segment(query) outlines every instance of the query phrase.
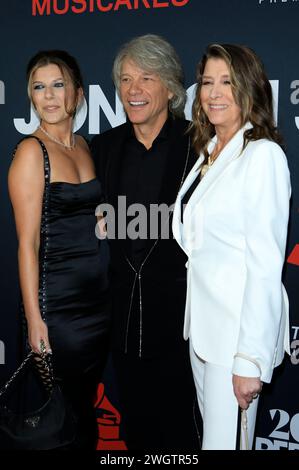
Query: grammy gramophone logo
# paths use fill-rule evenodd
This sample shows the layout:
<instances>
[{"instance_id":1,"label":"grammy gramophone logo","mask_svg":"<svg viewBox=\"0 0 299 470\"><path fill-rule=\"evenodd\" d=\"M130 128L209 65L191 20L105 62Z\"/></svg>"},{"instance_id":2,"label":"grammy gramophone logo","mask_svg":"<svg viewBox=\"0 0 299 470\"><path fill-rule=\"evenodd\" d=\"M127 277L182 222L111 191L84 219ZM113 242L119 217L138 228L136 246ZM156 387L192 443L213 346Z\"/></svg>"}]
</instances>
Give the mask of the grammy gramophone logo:
<instances>
[{"instance_id":1,"label":"grammy gramophone logo","mask_svg":"<svg viewBox=\"0 0 299 470\"><path fill-rule=\"evenodd\" d=\"M287 260L288 263L291 264L299 266L299 244L296 244L295 246L288 257Z\"/></svg>"}]
</instances>

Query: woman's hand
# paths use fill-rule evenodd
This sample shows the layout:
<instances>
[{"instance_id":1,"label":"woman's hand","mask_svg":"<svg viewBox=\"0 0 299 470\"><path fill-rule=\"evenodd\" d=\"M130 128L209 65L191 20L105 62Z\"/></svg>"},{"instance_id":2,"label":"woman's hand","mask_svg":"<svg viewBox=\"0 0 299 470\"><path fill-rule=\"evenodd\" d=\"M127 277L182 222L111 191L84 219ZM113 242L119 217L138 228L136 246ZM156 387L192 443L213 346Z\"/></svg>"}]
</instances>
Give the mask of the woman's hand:
<instances>
[{"instance_id":1,"label":"woman's hand","mask_svg":"<svg viewBox=\"0 0 299 470\"><path fill-rule=\"evenodd\" d=\"M32 322L28 323L28 338L31 348L35 353L39 354L43 353L50 354L52 353L49 341L48 334L48 330L47 326L44 321L42 319Z\"/></svg>"},{"instance_id":2,"label":"woman's hand","mask_svg":"<svg viewBox=\"0 0 299 470\"><path fill-rule=\"evenodd\" d=\"M236 375L233 375L233 383L234 393L237 399L239 405L241 409L247 409L252 401L258 396L262 389L262 384L261 380L257 377L244 377Z\"/></svg>"},{"instance_id":3,"label":"woman's hand","mask_svg":"<svg viewBox=\"0 0 299 470\"><path fill-rule=\"evenodd\" d=\"M103 240L106 238L107 238L107 230L106 221L104 215L96 210L97 221L96 228L96 235L98 239Z\"/></svg>"}]
</instances>

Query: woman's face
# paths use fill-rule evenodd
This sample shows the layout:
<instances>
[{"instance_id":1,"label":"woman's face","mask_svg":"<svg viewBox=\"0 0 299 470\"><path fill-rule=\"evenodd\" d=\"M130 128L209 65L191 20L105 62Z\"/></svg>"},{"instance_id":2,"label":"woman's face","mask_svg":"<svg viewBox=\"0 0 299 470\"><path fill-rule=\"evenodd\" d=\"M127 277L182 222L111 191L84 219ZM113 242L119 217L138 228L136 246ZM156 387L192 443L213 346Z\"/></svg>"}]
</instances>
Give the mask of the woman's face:
<instances>
[{"instance_id":1,"label":"woman's face","mask_svg":"<svg viewBox=\"0 0 299 470\"><path fill-rule=\"evenodd\" d=\"M215 126L216 131L226 131L230 133L235 133L241 126L241 109L236 103L232 91L230 72L228 66L224 60L219 58L209 58L206 63L202 79L200 94L201 105L211 124Z\"/></svg>"},{"instance_id":2,"label":"woman's face","mask_svg":"<svg viewBox=\"0 0 299 470\"><path fill-rule=\"evenodd\" d=\"M32 78L31 93L32 101L40 117L41 121L47 122L53 124L61 122L72 118L68 112L75 108L76 100L76 92L69 76L64 77L59 67L55 64L50 64L38 68L34 73Z\"/></svg>"}]
</instances>

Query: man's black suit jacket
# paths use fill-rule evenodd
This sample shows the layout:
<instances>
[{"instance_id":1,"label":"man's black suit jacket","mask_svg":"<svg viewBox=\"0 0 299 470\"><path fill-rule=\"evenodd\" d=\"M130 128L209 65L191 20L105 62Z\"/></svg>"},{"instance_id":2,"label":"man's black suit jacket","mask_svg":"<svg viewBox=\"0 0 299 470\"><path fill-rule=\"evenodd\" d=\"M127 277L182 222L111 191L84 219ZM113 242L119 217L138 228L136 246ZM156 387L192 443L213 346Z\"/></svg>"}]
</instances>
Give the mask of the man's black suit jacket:
<instances>
[{"instance_id":1,"label":"man's black suit jacket","mask_svg":"<svg viewBox=\"0 0 299 470\"><path fill-rule=\"evenodd\" d=\"M109 242L111 262L110 277L112 297L112 312L113 316L112 339L113 348L120 351L132 353L128 344L128 336L131 315L139 315L141 323L140 328L140 349L132 352L144 358L156 356L174 351L178 352L186 348L183 338L183 325L186 289L186 256L173 238L171 228L172 217L170 217L170 239L148 240L146 252L147 257L140 274L140 280L128 262L125 241L116 239ZM118 187L122 156L125 142L132 128L130 123L126 123L97 136L92 140L91 147L95 162L97 175L101 183L105 202L117 208ZM159 198L159 204L164 203L170 206L174 204L180 186L197 159L190 144L191 139L186 132L189 122L181 119L174 119L170 128L170 143ZM137 301L133 301L135 295L139 297ZM142 311L132 312L132 308Z\"/></svg>"}]
</instances>

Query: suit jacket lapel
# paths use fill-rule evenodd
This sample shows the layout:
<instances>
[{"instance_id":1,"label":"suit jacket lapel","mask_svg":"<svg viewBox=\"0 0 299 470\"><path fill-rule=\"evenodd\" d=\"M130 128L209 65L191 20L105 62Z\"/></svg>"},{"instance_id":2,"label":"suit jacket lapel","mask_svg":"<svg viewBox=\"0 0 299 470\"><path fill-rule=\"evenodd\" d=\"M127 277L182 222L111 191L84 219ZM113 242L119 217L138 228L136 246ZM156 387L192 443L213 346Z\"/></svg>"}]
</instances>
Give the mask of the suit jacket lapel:
<instances>
[{"instance_id":1,"label":"suit jacket lapel","mask_svg":"<svg viewBox=\"0 0 299 470\"><path fill-rule=\"evenodd\" d=\"M128 123L119 128L117 137L111 145L110 141L109 146L110 151L108 156L105 177L107 198L108 202L112 204L115 209L117 208L119 191L119 181L121 168L121 164L123 153L123 149L125 140L130 130L130 124Z\"/></svg>"},{"instance_id":2,"label":"suit jacket lapel","mask_svg":"<svg viewBox=\"0 0 299 470\"><path fill-rule=\"evenodd\" d=\"M128 251L128 243L126 237L126 221L127 203L124 207L120 206L119 191L120 176L121 170L122 159L124 148L124 143L127 136L130 131L130 124L126 123L118 128L117 136L113 136L113 142L109 141L108 144L109 153L107 156L107 161L105 173L106 191L106 201L114 207L115 220L114 224L115 228L115 236L118 242L120 250L126 255ZM126 214L122 214L124 210Z\"/></svg>"},{"instance_id":3,"label":"suit jacket lapel","mask_svg":"<svg viewBox=\"0 0 299 470\"><path fill-rule=\"evenodd\" d=\"M183 120L173 120L171 128L170 144L163 176L160 193L159 192L158 204L167 204L169 208L174 205L182 183L188 174L193 165L196 158L191 146L191 139L189 135L183 136L187 128L187 123ZM157 240L148 238L146 245L146 255L157 241ZM172 238L171 229L171 221L173 214L172 212L167 223L169 227L169 234ZM161 232L159 232L158 238L161 238ZM176 138L179 134L180 138Z\"/></svg>"},{"instance_id":4,"label":"suit jacket lapel","mask_svg":"<svg viewBox=\"0 0 299 470\"><path fill-rule=\"evenodd\" d=\"M187 126L185 121L177 121L173 120L171 130L170 144L160 191L159 198L159 204L164 203L170 205L174 204L182 182L182 179L187 176L195 160L190 144L189 154L188 156L189 135L183 136L183 134L186 130ZM178 134L182 137L177 138Z\"/></svg>"}]
</instances>

